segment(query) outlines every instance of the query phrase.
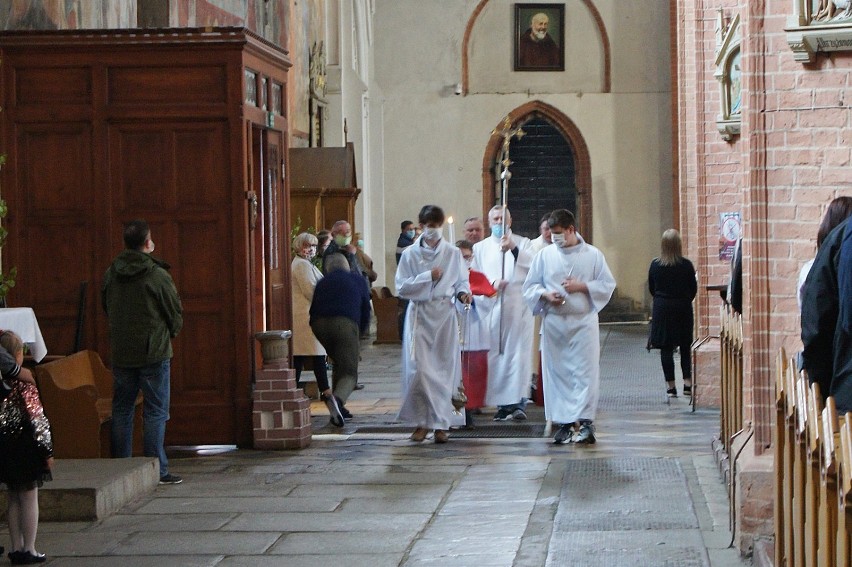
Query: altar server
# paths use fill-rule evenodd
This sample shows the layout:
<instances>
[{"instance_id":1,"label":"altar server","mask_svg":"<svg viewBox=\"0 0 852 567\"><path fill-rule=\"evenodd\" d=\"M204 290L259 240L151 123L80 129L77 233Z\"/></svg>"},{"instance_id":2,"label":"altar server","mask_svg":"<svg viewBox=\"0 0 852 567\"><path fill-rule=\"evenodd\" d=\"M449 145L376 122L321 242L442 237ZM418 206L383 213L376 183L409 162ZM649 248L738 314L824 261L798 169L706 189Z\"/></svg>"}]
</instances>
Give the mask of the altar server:
<instances>
[{"instance_id":1,"label":"altar server","mask_svg":"<svg viewBox=\"0 0 852 567\"><path fill-rule=\"evenodd\" d=\"M402 377L403 397L398 419L415 424L416 428L411 437L413 441L422 442L433 429L435 443L445 443L448 439L447 431L453 422L452 398L461 383L461 361L458 323L456 317L456 305L469 304L471 300L467 269L458 248L442 239L442 228L445 218L442 209L432 204L422 207L418 219L423 232L412 245L403 250L396 276L395 283L399 297L409 300L404 327L402 357Z\"/></svg>"},{"instance_id":2,"label":"altar server","mask_svg":"<svg viewBox=\"0 0 852 567\"><path fill-rule=\"evenodd\" d=\"M541 250L535 257L523 286L523 296L533 313L542 315L541 332L543 378L546 419L561 424L553 440L559 444L567 442L595 444L594 420L599 396L600 353L598 312L609 302L616 285L615 281L601 251L585 242L576 229L574 215L566 209L554 210L549 219L553 244Z\"/></svg>"}]
</instances>

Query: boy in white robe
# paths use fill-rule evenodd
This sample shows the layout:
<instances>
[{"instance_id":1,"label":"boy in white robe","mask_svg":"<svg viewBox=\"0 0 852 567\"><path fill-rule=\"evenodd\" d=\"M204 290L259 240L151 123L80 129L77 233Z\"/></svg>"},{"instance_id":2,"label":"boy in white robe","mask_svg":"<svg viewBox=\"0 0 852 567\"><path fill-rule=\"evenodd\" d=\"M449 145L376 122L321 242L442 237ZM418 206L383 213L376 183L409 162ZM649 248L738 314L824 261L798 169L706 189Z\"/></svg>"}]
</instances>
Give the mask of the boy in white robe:
<instances>
[{"instance_id":1,"label":"boy in white robe","mask_svg":"<svg viewBox=\"0 0 852 567\"><path fill-rule=\"evenodd\" d=\"M398 419L415 424L416 428L410 439L417 442L423 441L431 430L435 431L434 439L435 443L445 443L448 439L447 431L453 420L452 396L461 382L461 361L459 331L453 299L461 306L471 301L467 268L458 249L440 237L445 214L438 206L428 205L421 209L418 220L423 231L413 244L403 250L396 274L395 283L399 297L409 300L404 326L402 356L402 375L403 397Z\"/></svg>"},{"instance_id":2,"label":"boy in white robe","mask_svg":"<svg viewBox=\"0 0 852 567\"><path fill-rule=\"evenodd\" d=\"M598 313L609 301L615 288L616 283L601 251L585 242L577 232L573 214L564 208L552 212L549 221L553 244L541 250L534 258L523 287L524 298L535 314L542 314L541 340L545 410L546 419L561 425L554 437L555 444L567 442L590 444L596 443L594 421L598 402L600 371L599 361L600 353Z\"/></svg>"},{"instance_id":3,"label":"boy in white robe","mask_svg":"<svg viewBox=\"0 0 852 567\"><path fill-rule=\"evenodd\" d=\"M533 256L529 239L511 232L511 215L506 207L496 206L489 211L488 217L492 235L475 244L473 269L484 273L493 286L499 290L499 294L490 312L489 323L491 338L488 362L488 388L485 403L499 407L493 421L523 420L527 418L524 408L529 397L532 362L530 354L533 340L533 318L525 304L521 289Z\"/></svg>"}]
</instances>

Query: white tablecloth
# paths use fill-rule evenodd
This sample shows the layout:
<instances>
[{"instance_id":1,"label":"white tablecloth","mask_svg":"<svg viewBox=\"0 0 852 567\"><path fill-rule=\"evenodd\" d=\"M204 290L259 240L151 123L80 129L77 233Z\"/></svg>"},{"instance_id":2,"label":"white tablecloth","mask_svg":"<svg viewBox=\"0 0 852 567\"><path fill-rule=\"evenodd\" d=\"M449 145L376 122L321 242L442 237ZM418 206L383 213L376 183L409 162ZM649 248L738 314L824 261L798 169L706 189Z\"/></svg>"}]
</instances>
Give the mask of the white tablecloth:
<instances>
[{"instance_id":1,"label":"white tablecloth","mask_svg":"<svg viewBox=\"0 0 852 567\"><path fill-rule=\"evenodd\" d=\"M24 308L0 308L0 330L7 330L12 331L21 337L22 341L28 346L31 355L36 362L41 361L47 353L47 349L34 312L31 308L22 307Z\"/></svg>"}]
</instances>

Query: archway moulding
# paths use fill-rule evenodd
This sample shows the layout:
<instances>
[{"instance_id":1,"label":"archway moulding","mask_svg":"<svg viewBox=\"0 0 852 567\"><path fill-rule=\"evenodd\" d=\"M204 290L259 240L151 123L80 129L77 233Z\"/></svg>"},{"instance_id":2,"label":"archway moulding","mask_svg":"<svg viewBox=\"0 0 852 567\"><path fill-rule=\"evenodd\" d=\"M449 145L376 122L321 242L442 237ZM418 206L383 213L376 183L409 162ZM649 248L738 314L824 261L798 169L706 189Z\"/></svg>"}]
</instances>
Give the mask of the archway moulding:
<instances>
[{"instance_id":1,"label":"archway moulding","mask_svg":"<svg viewBox=\"0 0 852 567\"><path fill-rule=\"evenodd\" d=\"M587 242L592 243L593 232L592 213L592 185L590 156L588 147L582 134L574 122L558 109L540 100L536 100L521 105L507 114L513 128L535 117L540 117L551 123L568 141L572 149L574 159L578 210L574 211L579 217L579 231ZM495 202L494 188L496 183L495 166L500 154L503 138L497 133L491 135L486 147L482 164L483 198L483 211L484 217ZM501 118L495 125L495 131L502 127L505 118Z\"/></svg>"},{"instance_id":2,"label":"archway moulding","mask_svg":"<svg viewBox=\"0 0 852 567\"><path fill-rule=\"evenodd\" d=\"M604 60L604 73L602 89L603 94L611 92L611 59L610 44L606 27L599 11L592 0L579 0L588 9L597 26L603 50ZM462 45L462 67L461 71L462 77L462 95L467 96L469 92L470 82L469 61L469 44L475 22L490 0L480 0L479 4L474 9L466 25Z\"/></svg>"}]
</instances>

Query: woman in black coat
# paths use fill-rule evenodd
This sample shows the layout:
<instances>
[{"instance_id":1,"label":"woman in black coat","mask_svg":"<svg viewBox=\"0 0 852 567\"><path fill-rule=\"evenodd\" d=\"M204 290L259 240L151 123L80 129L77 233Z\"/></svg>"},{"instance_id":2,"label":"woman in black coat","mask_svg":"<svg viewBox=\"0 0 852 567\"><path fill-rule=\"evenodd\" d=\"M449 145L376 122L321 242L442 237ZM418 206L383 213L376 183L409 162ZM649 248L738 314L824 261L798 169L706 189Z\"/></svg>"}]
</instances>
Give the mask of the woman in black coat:
<instances>
[{"instance_id":1,"label":"woman in black coat","mask_svg":"<svg viewBox=\"0 0 852 567\"><path fill-rule=\"evenodd\" d=\"M661 361L669 398L676 395L673 349L678 348L680 353L680 362L684 383L683 394L691 397L692 383L691 346L693 338L693 317L692 302L697 292L697 284L695 270L691 261L682 256L682 243L678 230L668 229L663 234L661 244L661 255L650 263L648 279L650 292L653 298L653 308L648 348L658 348L661 352Z\"/></svg>"}]
</instances>

